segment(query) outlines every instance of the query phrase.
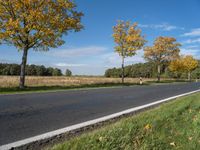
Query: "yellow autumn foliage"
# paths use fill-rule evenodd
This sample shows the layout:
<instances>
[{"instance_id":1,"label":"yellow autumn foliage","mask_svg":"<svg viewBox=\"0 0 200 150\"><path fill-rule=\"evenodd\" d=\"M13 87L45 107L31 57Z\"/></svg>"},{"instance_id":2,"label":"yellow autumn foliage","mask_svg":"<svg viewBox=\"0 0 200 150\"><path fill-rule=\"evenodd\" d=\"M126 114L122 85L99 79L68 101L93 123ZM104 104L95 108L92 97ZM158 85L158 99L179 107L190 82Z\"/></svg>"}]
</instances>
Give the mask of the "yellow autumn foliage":
<instances>
[{"instance_id":1,"label":"yellow autumn foliage","mask_svg":"<svg viewBox=\"0 0 200 150\"><path fill-rule=\"evenodd\" d=\"M141 30L137 28L137 23L130 24L132 23L129 22L119 21L117 25L113 27L113 36L114 40L117 45L115 48L115 51L119 53L120 56L126 57L135 55L137 50L139 50L143 47L146 42L144 38L145 37L141 35Z\"/></svg>"},{"instance_id":2,"label":"yellow autumn foliage","mask_svg":"<svg viewBox=\"0 0 200 150\"><path fill-rule=\"evenodd\" d=\"M193 58L194 57L190 55L186 55L183 59L183 63L184 67L187 72L190 72L197 68L198 64L198 61L197 60Z\"/></svg>"},{"instance_id":3,"label":"yellow autumn foliage","mask_svg":"<svg viewBox=\"0 0 200 150\"><path fill-rule=\"evenodd\" d=\"M164 63L171 61L175 59L179 56L180 49L178 48L182 45L178 43L175 38L171 37L165 37L159 36L154 42L153 46L148 46L144 48L144 57L149 61L154 62L157 66L157 71L158 69L157 76L158 82L160 81L161 69L161 65Z\"/></svg>"},{"instance_id":4,"label":"yellow autumn foliage","mask_svg":"<svg viewBox=\"0 0 200 150\"><path fill-rule=\"evenodd\" d=\"M79 31L82 27L80 23L81 16L84 14L76 11L76 5L70 0L10 0L0 0L0 41L6 43L12 44L19 49L24 49L24 48L28 49L32 48L37 49L46 50L50 47L56 47L64 43L64 42L61 38L63 34L67 34L69 30Z\"/></svg>"},{"instance_id":5,"label":"yellow autumn foliage","mask_svg":"<svg viewBox=\"0 0 200 150\"><path fill-rule=\"evenodd\" d=\"M172 71L177 72L175 71L180 72L178 71L186 72L190 72L197 68L198 64L198 61L197 60L192 57L194 56L188 55L184 56L182 56L178 59L174 60L175 61L170 62L169 69Z\"/></svg>"},{"instance_id":6,"label":"yellow autumn foliage","mask_svg":"<svg viewBox=\"0 0 200 150\"><path fill-rule=\"evenodd\" d=\"M145 47L144 51L144 55L147 60L157 62L155 63L160 64L165 61L169 61L174 59L178 57L179 55L180 49L178 48L182 45L178 43L175 38L171 37L164 37L160 36L154 41L154 45L153 46L149 46Z\"/></svg>"},{"instance_id":7,"label":"yellow autumn foliage","mask_svg":"<svg viewBox=\"0 0 200 150\"><path fill-rule=\"evenodd\" d=\"M191 72L198 67L198 62L197 60L192 57L194 56L188 55L184 56L182 56L179 58L175 60L171 61L169 67L170 71L175 72L184 72L188 73L188 79L191 80Z\"/></svg>"}]
</instances>

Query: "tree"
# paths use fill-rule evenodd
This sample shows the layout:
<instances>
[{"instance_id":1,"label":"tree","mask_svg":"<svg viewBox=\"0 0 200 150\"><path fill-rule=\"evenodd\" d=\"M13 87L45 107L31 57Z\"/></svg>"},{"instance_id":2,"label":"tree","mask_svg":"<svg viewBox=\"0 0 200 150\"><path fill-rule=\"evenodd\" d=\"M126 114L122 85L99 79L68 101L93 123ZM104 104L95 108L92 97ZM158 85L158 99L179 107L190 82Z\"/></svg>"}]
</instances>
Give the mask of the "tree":
<instances>
[{"instance_id":1,"label":"tree","mask_svg":"<svg viewBox=\"0 0 200 150\"><path fill-rule=\"evenodd\" d=\"M183 62L184 68L188 74L188 80L191 81L191 72L197 68L198 66L198 61L197 60L192 57L194 56L188 55L183 58Z\"/></svg>"},{"instance_id":2,"label":"tree","mask_svg":"<svg viewBox=\"0 0 200 150\"><path fill-rule=\"evenodd\" d=\"M119 21L117 25L113 27L113 36L114 40L117 45L115 48L115 51L121 56L122 60L122 76L121 74L122 79L122 83L124 83L124 60L126 57L130 57L136 55L136 51L141 49L144 45L146 41L145 41L143 36L141 34L141 30L137 28L137 23L132 24L132 26L130 22Z\"/></svg>"},{"instance_id":3,"label":"tree","mask_svg":"<svg viewBox=\"0 0 200 150\"><path fill-rule=\"evenodd\" d=\"M51 67L48 67L47 70L47 75L49 76L53 76L53 71L55 70Z\"/></svg>"},{"instance_id":4,"label":"tree","mask_svg":"<svg viewBox=\"0 0 200 150\"><path fill-rule=\"evenodd\" d=\"M62 76L62 73L60 69L56 68L53 70L53 76Z\"/></svg>"},{"instance_id":5,"label":"tree","mask_svg":"<svg viewBox=\"0 0 200 150\"><path fill-rule=\"evenodd\" d=\"M104 76L107 77L112 77L113 73L112 75L112 69L107 69L105 72Z\"/></svg>"},{"instance_id":6,"label":"tree","mask_svg":"<svg viewBox=\"0 0 200 150\"><path fill-rule=\"evenodd\" d=\"M174 72L175 73L177 78L179 78L184 71L184 69L183 60L181 56L180 58L178 58L170 62L169 67L168 67L170 71Z\"/></svg>"},{"instance_id":7,"label":"tree","mask_svg":"<svg viewBox=\"0 0 200 150\"><path fill-rule=\"evenodd\" d=\"M37 66L32 64L33 65L30 65L26 66L26 75L34 76L38 75L37 74L36 70Z\"/></svg>"},{"instance_id":8,"label":"tree","mask_svg":"<svg viewBox=\"0 0 200 150\"><path fill-rule=\"evenodd\" d=\"M198 61L193 58L193 56L189 55L185 55L187 56L182 56L178 59L175 60L170 63L169 67L170 71L176 72L177 73L186 72L188 75L188 80L191 81L191 72L197 68L198 66Z\"/></svg>"},{"instance_id":9,"label":"tree","mask_svg":"<svg viewBox=\"0 0 200 150\"><path fill-rule=\"evenodd\" d=\"M151 61L155 63L157 67L157 79L159 83L160 81L161 69L161 65L164 63L168 62L178 57L179 55L180 49L178 48L182 45L178 43L177 43L175 38L171 37L164 37L160 36L154 41L154 45L152 46L148 46L144 48L144 57L149 61Z\"/></svg>"},{"instance_id":10,"label":"tree","mask_svg":"<svg viewBox=\"0 0 200 150\"><path fill-rule=\"evenodd\" d=\"M19 65L15 64L11 64L10 67L10 75L19 75L20 71L20 69Z\"/></svg>"},{"instance_id":11,"label":"tree","mask_svg":"<svg viewBox=\"0 0 200 150\"><path fill-rule=\"evenodd\" d=\"M4 75L10 75L10 66L8 65L6 65L2 71Z\"/></svg>"},{"instance_id":12,"label":"tree","mask_svg":"<svg viewBox=\"0 0 200 150\"><path fill-rule=\"evenodd\" d=\"M43 65L41 66L36 66L35 70L36 68L36 71L37 76L44 76L46 71L46 69Z\"/></svg>"},{"instance_id":13,"label":"tree","mask_svg":"<svg viewBox=\"0 0 200 150\"><path fill-rule=\"evenodd\" d=\"M200 79L200 68L199 67L195 69L192 73L192 77L196 79Z\"/></svg>"},{"instance_id":14,"label":"tree","mask_svg":"<svg viewBox=\"0 0 200 150\"><path fill-rule=\"evenodd\" d=\"M83 27L80 23L82 13L76 11L76 5L70 0L0 0L0 42L4 44L10 44L14 46L23 53L21 66L20 77L20 85L19 83L20 88L24 88L25 80L25 67L26 67L28 51L31 49L36 50L47 50L50 48L55 48L63 44L62 35L68 33L68 31L78 31Z\"/></svg>"},{"instance_id":15,"label":"tree","mask_svg":"<svg viewBox=\"0 0 200 150\"><path fill-rule=\"evenodd\" d=\"M71 70L67 69L66 70L65 75L70 77L71 75L72 77L72 73Z\"/></svg>"}]
</instances>

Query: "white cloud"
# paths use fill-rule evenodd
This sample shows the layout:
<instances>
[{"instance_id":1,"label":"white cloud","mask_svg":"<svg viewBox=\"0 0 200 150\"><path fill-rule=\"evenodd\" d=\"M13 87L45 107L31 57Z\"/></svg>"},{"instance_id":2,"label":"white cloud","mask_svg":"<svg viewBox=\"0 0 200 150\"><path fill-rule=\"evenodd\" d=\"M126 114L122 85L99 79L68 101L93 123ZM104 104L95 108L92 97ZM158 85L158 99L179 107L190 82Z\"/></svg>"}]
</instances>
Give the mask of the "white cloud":
<instances>
[{"instance_id":1,"label":"white cloud","mask_svg":"<svg viewBox=\"0 0 200 150\"><path fill-rule=\"evenodd\" d=\"M198 49L194 49L190 48L192 49L186 48L182 48L181 50L181 54L186 55L192 55L196 58L199 59L200 57L199 52L200 54L200 50Z\"/></svg>"},{"instance_id":2,"label":"white cloud","mask_svg":"<svg viewBox=\"0 0 200 150\"><path fill-rule=\"evenodd\" d=\"M198 45L191 45L186 48L188 49L192 49L199 48L200 46Z\"/></svg>"},{"instance_id":3,"label":"white cloud","mask_svg":"<svg viewBox=\"0 0 200 150\"><path fill-rule=\"evenodd\" d=\"M89 56L93 56L98 55L105 52L108 49L105 47L93 46L89 46L87 47L71 48L60 50L59 49L55 50L49 52L49 56L50 55L58 57L66 58L71 57L78 57Z\"/></svg>"},{"instance_id":4,"label":"white cloud","mask_svg":"<svg viewBox=\"0 0 200 150\"><path fill-rule=\"evenodd\" d=\"M191 44L196 43L200 43L200 38L196 38L198 39L189 39L185 41L182 42L185 44Z\"/></svg>"},{"instance_id":5,"label":"white cloud","mask_svg":"<svg viewBox=\"0 0 200 150\"><path fill-rule=\"evenodd\" d=\"M117 53L111 52L113 53L108 53L103 55L101 59L102 59L106 67L119 67L121 66L121 62L122 62L121 58ZM139 50L135 56L125 58L125 65L128 65L138 63L145 62L144 58L143 57L143 51L141 50Z\"/></svg>"},{"instance_id":6,"label":"white cloud","mask_svg":"<svg viewBox=\"0 0 200 150\"><path fill-rule=\"evenodd\" d=\"M55 66L60 67L79 67L86 66L86 64L75 64L61 63L56 63Z\"/></svg>"},{"instance_id":7,"label":"white cloud","mask_svg":"<svg viewBox=\"0 0 200 150\"><path fill-rule=\"evenodd\" d=\"M138 26L142 28L145 28L158 29L166 31L177 30L184 30L184 28L182 27L180 27L168 24L169 23L163 23L161 24L148 24L150 25L144 24L139 24Z\"/></svg>"},{"instance_id":8,"label":"white cloud","mask_svg":"<svg viewBox=\"0 0 200 150\"><path fill-rule=\"evenodd\" d=\"M200 36L200 28L195 28L197 29L193 29L189 32L183 34L182 36L188 36L186 37L190 36L188 37Z\"/></svg>"},{"instance_id":9,"label":"white cloud","mask_svg":"<svg viewBox=\"0 0 200 150\"><path fill-rule=\"evenodd\" d=\"M15 60L11 60L2 58L0 58L0 63L19 63L19 62Z\"/></svg>"}]
</instances>

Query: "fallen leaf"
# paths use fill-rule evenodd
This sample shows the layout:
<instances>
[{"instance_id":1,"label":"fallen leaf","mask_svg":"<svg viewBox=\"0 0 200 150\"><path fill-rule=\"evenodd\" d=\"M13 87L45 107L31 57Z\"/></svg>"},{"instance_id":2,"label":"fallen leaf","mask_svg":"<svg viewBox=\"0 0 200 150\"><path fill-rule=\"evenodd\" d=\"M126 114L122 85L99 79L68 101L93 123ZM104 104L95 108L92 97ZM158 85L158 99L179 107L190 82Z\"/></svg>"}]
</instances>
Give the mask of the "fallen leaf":
<instances>
[{"instance_id":1,"label":"fallen leaf","mask_svg":"<svg viewBox=\"0 0 200 150\"><path fill-rule=\"evenodd\" d=\"M99 137L99 141L102 142L103 141L103 137Z\"/></svg>"},{"instance_id":2,"label":"fallen leaf","mask_svg":"<svg viewBox=\"0 0 200 150\"><path fill-rule=\"evenodd\" d=\"M150 124L146 124L148 125L145 125L144 129L148 130L152 128Z\"/></svg>"},{"instance_id":3,"label":"fallen leaf","mask_svg":"<svg viewBox=\"0 0 200 150\"><path fill-rule=\"evenodd\" d=\"M172 146L176 146L175 143L176 142L171 142L170 145Z\"/></svg>"}]
</instances>

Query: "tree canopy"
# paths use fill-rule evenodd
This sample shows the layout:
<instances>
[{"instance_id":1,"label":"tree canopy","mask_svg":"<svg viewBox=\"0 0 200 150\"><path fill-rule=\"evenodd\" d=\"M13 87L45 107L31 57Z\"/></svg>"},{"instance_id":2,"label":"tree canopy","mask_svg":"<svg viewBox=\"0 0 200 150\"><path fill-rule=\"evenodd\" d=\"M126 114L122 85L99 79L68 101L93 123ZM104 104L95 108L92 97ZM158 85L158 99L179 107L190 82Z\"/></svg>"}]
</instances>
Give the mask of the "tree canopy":
<instances>
[{"instance_id":1,"label":"tree canopy","mask_svg":"<svg viewBox=\"0 0 200 150\"><path fill-rule=\"evenodd\" d=\"M36 50L48 50L49 47L56 47L62 45L64 42L61 35L66 34L71 30L78 31L83 27L80 23L80 19L83 14L75 10L76 6L72 1L68 0L5 0L0 0L0 39L2 43L6 43L14 45L19 50L26 48L28 49L32 48Z\"/></svg>"},{"instance_id":2,"label":"tree canopy","mask_svg":"<svg viewBox=\"0 0 200 150\"><path fill-rule=\"evenodd\" d=\"M41 66L32 64L30 65L26 65L26 75L31 76L60 76L62 75L62 71L59 69L58 68L46 67L42 65ZM7 75L16 76L20 75L20 65L18 64L6 64L0 63L0 75Z\"/></svg>"},{"instance_id":3,"label":"tree canopy","mask_svg":"<svg viewBox=\"0 0 200 150\"><path fill-rule=\"evenodd\" d=\"M178 43L175 38L171 37L165 37L159 36L154 42L153 46L148 46L144 48L144 56L146 60L150 61L155 62L156 66L157 64L158 73L157 78L158 76L158 81L160 81L160 67L162 63L168 62L172 60L177 58L179 55L180 49L178 48L182 45Z\"/></svg>"},{"instance_id":4,"label":"tree canopy","mask_svg":"<svg viewBox=\"0 0 200 150\"><path fill-rule=\"evenodd\" d=\"M113 27L113 36L114 40L117 45L115 48L115 51L119 53L120 56L125 57L131 56L135 55L137 50L141 49L144 45L146 41L144 40L144 36L141 35L141 30L137 28L137 23L132 24L129 22L127 22L119 21L117 25Z\"/></svg>"},{"instance_id":5,"label":"tree canopy","mask_svg":"<svg viewBox=\"0 0 200 150\"><path fill-rule=\"evenodd\" d=\"M70 77L71 75L72 77L72 71L68 69L66 69L65 74L65 75Z\"/></svg>"}]
</instances>

